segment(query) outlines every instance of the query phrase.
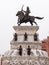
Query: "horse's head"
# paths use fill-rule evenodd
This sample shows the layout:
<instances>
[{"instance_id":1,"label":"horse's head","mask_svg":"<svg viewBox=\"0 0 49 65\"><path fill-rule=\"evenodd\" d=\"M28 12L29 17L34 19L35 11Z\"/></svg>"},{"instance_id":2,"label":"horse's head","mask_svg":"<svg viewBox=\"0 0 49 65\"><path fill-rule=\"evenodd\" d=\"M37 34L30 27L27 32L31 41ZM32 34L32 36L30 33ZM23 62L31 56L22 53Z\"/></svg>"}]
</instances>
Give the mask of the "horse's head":
<instances>
[{"instance_id":1,"label":"horse's head","mask_svg":"<svg viewBox=\"0 0 49 65\"><path fill-rule=\"evenodd\" d=\"M18 11L16 15L16 16L23 15L25 14L21 11Z\"/></svg>"},{"instance_id":2,"label":"horse's head","mask_svg":"<svg viewBox=\"0 0 49 65\"><path fill-rule=\"evenodd\" d=\"M20 11L18 11L16 15L16 16L20 15Z\"/></svg>"}]
</instances>

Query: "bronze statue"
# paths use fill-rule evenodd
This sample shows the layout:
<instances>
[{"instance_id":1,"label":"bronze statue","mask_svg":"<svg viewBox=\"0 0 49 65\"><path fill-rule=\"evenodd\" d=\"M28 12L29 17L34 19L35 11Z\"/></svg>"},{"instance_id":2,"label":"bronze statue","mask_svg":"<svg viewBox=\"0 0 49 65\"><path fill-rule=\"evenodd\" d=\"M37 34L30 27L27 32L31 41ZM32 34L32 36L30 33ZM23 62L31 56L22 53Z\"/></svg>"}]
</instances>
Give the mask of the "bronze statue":
<instances>
[{"instance_id":1,"label":"bronze statue","mask_svg":"<svg viewBox=\"0 0 49 65\"><path fill-rule=\"evenodd\" d=\"M29 45L27 49L27 54L30 55L31 53L31 49Z\"/></svg>"},{"instance_id":2,"label":"bronze statue","mask_svg":"<svg viewBox=\"0 0 49 65\"><path fill-rule=\"evenodd\" d=\"M18 23L16 24L20 25L21 23L25 23L30 22L30 23L32 26L34 22L37 26L37 22L36 24L35 19L39 19L40 20L44 18L45 17L39 17L31 16L29 15L30 11L28 6L26 11L23 10L23 6L20 12L19 10L16 15L17 17L18 15Z\"/></svg>"},{"instance_id":3,"label":"bronze statue","mask_svg":"<svg viewBox=\"0 0 49 65\"><path fill-rule=\"evenodd\" d=\"M19 50L19 54L21 57L22 53L22 46L20 44Z\"/></svg>"},{"instance_id":4,"label":"bronze statue","mask_svg":"<svg viewBox=\"0 0 49 65\"><path fill-rule=\"evenodd\" d=\"M26 10L25 12L22 8L22 12L25 13L25 16L29 16L30 11L28 5Z\"/></svg>"},{"instance_id":5,"label":"bronze statue","mask_svg":"<svg viewBox=\"0 0 49 65\"><path fill-rule=\"evenodd\" d=\"M14 40L17 41L17 34L15 32L14 36Z\"/></svg>"},{"instance_id":6,"label":"bronze statue","mask_svg":"<svg viewBox=\"0 0 49 65\"><path fill-rule=\"evenodd\" d=\"M27 41L27 33L25 31L24 37L24 41Z\"/></svg>"}]
</instances>

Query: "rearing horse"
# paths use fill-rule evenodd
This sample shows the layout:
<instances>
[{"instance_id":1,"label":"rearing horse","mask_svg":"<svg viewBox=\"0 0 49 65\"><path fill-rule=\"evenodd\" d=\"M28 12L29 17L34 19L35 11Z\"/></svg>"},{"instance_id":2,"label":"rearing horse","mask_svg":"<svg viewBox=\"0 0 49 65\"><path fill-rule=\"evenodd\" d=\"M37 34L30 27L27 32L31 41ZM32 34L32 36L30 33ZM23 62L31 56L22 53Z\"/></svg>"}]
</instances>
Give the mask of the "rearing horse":
<instances>
[{"instance_id":1,"label":"rearing horse","mask_svg":"<svg viewBox=\"0 0 49 65\"><path fill-rule=\"evenodd\" d=\"M44 18L45 17L38 17L30 16L26 16L22 11L18 11L16 15L17 17L18 15L18 20L17 24L20 25L21 23L25 23L30 22L30 23L32 26L34 22L37 26L37 22L36 24L35 19L39 19L40 20Z\"/></svg>"}]
</instances>

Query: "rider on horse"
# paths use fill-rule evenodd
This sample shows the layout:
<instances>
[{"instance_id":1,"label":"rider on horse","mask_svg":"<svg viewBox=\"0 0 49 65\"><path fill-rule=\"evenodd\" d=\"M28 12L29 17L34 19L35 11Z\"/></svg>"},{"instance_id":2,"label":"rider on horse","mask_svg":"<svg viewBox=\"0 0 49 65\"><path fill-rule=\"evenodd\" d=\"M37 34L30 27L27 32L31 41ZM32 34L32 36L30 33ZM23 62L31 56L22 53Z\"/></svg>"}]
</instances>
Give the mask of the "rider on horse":
<instances>
[{"instance_id":1,"label":"rider on horse","mask_svg":"<svg viewBox=\"0 0 49 65\"><path fill-rule=\"evenodd\" d=\"M19 10L16 15L17 17L18 15L18 20L17 24L20 25L21 23L25 23L30 22L30 23L32 26L34 22L37 26L37 22L36 24L35 19L39 19L40 20L44 18L45 17L41 17L35 16L37 17L33 16L31 16L29 15L30 11L28 6L25 12L23 9L23 6L20 12Z\"/></svg>"},{"instance_id":2,"label":"rider on horse","mask_svg":"<svg viewBox=\"0 0 49 65\"><path fill-rule=\"evenodd\" d=\"M22 12L26 14L24 15L28 17L30 12L28 5L26 10L25 12L22 8Z\"/></svg>"},{"instance_id":3,"label":"rider on horse","mask_svg":"<svg viewBox=\"0 0 49 65\"><path fill-rule=\"evenodd\" d=\"M28 16L30 12L29 7L27 5L27 10L26 11L22 10L23 13L25 13L25 16Z\"/></svg>"}]
</instances>

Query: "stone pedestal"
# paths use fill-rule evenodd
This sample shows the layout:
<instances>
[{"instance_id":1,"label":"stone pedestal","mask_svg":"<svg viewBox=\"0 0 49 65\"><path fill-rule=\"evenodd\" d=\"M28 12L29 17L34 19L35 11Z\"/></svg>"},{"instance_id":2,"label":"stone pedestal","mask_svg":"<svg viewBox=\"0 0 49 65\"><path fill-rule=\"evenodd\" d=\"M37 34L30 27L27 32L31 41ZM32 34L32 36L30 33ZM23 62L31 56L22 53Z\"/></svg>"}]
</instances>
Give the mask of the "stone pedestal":
<instances>
[{"instance_id":1,"label":"stone pedestal","mask_svg":"<svg viewBox=\"0 0 49 65\"><path fill-rule=\"evenodd\" d=\"M13 39L12 39L10 43L11 45L11 49L3 54L5 55L3 56L2 57L2 65L49 65L49 60L47 52L42 50L41 45L42 44L38 38L38 33L37 32L39 28L39 26L13 26L14 30L15 30L15 34ZM22 55L19 54L19 50L21 46L22 50L20 51L22 51ZM28 47L30 49L29 53L31 54L28 54Z\"/></svg>"},{"instance_id":2,"label":"stone pedestal","mask_svg":"<svg viewBox=\"0 0 49 65\"><path fill-rule=\"evenodd\" d=\"M31 48L36 49L41 49L41 41L40 43L39 38L36 42L34 39L34 34L38 31L39 27L37 26L13 26L14 29L17 35L17 41L14 41L14 38L11 42L11 48L13 49L17 48L17 46L23 45L21 46L26 48L29 44L31 47ZM27 40L24 40L24 36L26 32L27 36ZM37 37L38 39L38 35L37 33Z\"/></svg>"}]
</instances>

